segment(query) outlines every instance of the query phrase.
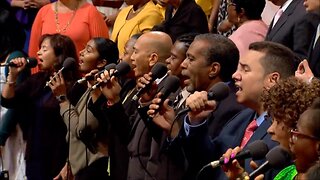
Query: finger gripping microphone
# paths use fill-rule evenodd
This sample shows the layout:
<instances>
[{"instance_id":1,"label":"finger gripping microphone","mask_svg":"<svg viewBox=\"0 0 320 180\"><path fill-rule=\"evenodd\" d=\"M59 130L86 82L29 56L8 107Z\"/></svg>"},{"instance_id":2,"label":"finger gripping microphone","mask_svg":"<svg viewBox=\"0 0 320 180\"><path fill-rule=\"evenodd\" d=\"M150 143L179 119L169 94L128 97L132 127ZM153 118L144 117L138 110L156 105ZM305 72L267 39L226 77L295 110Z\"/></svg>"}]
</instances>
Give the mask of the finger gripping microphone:
<instances>
[{"instance_id":1,"label":"finger gripping microphone","mask_svg":"<svg viewBox=\"0 0 320 180\"><path fill-rule=\"evenodd\" d=\"M56 78L60 72L61 73L63 70L67 69L71 69L73 66L74 68L74 66L76 62L74 58L70 57L68 57L68 59L67 57L63 63L63 65L61 69L54 75L52 79ZM53 81L51 80L50 80L46 83L45 87L49 86L49 84Z\"/></svg>"},{"instance_id":2,"label":"finger gripping microphone","mask_svg":"<svg viewBox=\"0 0 320 180\"><path fill-rule=\"evenodd\" d=\"M250 179L254 179L257 176L266 172L270 169L272 168L277 169L282 169L289 165L292 162L290 154L285 150L279 146L276 146L267 153L266 156L267 161L260 166L249 175Z\"/></svg>"},{"instance_id":3,"label":"finger gripping microphone","mask_svg":"<svg viewBox=\"0 0 320 180\"><path fill-rule=\"evenodd\" d=\"M82 79L77 80L77 83L80 84L86 81L94 80L94 78L97 74L99 76L101 74L106 70L108 71L112 69L116 69L116 65L115 63L111 63L111 64L106 65L104 69L100 71L95 74L90 75L80 78Z\"/></svg>"},{"instance_id":4,"label":"finger gripping microphone","mask_svg":"<svg viewBox=\"0 0 320 180\"><path fill-rule=\"evenodd\" d=\"M33 68L37 66L38 62L36 58L28 58L24 59L26 60L26 67L29 68ZM19 67L18 65L13 63L14 62L10 62L8 63L0 64L0 66L6 66L15 67Z\"/></svg>"},{"instance_id":5,"label":"finger gripping microphone","mask_svg":"<svg viewBox=\"0 0 320 180\"><path fill-rule=\"evenodd\" d=\"M161 63L156 63L151 70L152 74L151 77L152 78L149 84L144 87L145 88L140 88L138 89L136 94L134 95L132 99L135 101L137 101L141 94L147 89L151 86L152 82L159 78L161 78L166 74L168 70L165 64Z\"/></svg>"},{"instance_id":6,"label":"finger gripping microphone","mask_svg":"<svg viewBox=\"0 0 320 180\"><path fill-rule=\"evenodd\" d=\"M112 73L114 74L111 74L110 78L114 76L117 77L124 75L130 72L131 68L129 64L127 62L123 61L122 62L116 65L115 69L117 69ZM92 87L93 90L99 87L105 83L103 82L99 82L97 83L93 86ZM108 66L109 71L111 69L113 69L111 64L109 68ZM107 66L106 69L107 71Z\"/></svg>"},{"instance_id":7,"label":"finger gripping microphone","mask_svg":"<svg viewBox=\"0 0 320 180\"><path fill-rule=\"evenodd\" d=\"M267 145L261 140L257 140L249 144L248 145L247 147L233 158L230 158L229 162L227 163L230 163L235 159L239 160L244 159L250 158L250 157L254 160L261 159L265 157L269 150ZM209 166L209 165L213 168L220 167L218 166L225 165L224 160L225 159L221 159L209 163L207 166Z\"/></svg>"},{"instance_id":8,"label":"finger gripping microphone","mask_svg":"<svg viewBox=\"0 0 320 180\"><path fill-rule=\"evenodd\" d=\"M208 100L213 100L220 101L228 97L230 91L228 86L223 82L219 82L215 84L210 88L210 89L207 94ZM179 110L179 114L183 114L187 112L191 111L190 107L187 107L187 108L180 111Z\"/></svg>"}]
</instances>

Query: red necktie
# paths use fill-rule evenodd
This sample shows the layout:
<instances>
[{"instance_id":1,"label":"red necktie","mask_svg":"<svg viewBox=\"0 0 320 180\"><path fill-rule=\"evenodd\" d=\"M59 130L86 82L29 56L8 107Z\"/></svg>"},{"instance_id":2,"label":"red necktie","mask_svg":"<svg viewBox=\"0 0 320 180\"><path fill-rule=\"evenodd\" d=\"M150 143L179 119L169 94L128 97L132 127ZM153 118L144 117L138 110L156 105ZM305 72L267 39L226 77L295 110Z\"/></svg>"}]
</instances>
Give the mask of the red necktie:
<instances>
[{"instance_id":1,"label":"red necktie","mask_svg":"<svg viewBox=\"0 0 320 180\"><path fill-rule=\"evenodd\" d=\"M247 127L245 131L245 133L240 146L242 149L245 146L253 134L254 132L258 127L256 120L254 119Z\"/></svg>"}]
</instances>

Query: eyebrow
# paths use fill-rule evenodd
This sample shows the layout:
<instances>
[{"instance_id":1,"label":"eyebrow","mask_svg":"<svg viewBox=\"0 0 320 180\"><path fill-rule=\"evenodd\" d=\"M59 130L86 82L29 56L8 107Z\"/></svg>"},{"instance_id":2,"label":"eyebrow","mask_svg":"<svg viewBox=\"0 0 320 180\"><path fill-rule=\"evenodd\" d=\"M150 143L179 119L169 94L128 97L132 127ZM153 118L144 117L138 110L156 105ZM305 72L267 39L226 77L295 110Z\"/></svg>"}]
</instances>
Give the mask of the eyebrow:
<instances>
[{"instance_id":1,"label":"eyebrow","mask_svg":"<svg viewBox=\"0 0 320 180\"><path fill-rule=\"evenodd\" d=\"M249 66L250 65L239 62L240 66L243 67L248 67L249 69Z\"/></svg>"}]
</instances>

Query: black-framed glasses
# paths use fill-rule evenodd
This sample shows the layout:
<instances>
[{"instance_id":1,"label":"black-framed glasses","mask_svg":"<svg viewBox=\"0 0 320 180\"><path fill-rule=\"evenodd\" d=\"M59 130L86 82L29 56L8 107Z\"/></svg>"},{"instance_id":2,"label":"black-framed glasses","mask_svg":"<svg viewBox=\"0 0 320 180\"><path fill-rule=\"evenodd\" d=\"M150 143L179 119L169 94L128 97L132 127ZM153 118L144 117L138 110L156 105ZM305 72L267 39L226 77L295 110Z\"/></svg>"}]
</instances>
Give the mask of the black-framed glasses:
<instances>
[{"instance_id":1,"label":"black-framed glasses","mask_svg":"<svg viewBox=\"0 0 320 180\"><path fill-rule=\"evenodd\" d=\"M320 141L320 138L318 138L314 136L308 135L300 132L296 129L293 129L289 132L291 133L291 137L293 141L297 141L298 140L298 136L303 138L312 139L310 140Z\"/></svg>"}]
</instances>

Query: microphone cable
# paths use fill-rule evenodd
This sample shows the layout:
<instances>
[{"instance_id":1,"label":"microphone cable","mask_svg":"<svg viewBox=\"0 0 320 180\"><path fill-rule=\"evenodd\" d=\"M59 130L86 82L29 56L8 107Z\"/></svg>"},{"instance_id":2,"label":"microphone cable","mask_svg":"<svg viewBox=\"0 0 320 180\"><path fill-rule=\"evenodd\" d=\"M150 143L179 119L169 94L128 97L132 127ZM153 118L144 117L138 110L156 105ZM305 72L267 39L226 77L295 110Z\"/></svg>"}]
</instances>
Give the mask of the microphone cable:
<instances>
[{"instance_id":1,"label":"microphone cable","mask_svg":"<svg viewBox=\"0 0 320 180\"><path fill-rule=\"evenodd\" d=\"M149 176L154 180L156 180L156 178L152 176L152 174L148 171L147 167L145 167L141 159L140 154L140 145L143 134L147 127L146 123L145 125L144 123L144 127L140 135L138 140L137 153L139 162L141 166L148 175ZM150 147L152 143L152 142L151 140ZM138 120L141 121L141 118ZM151 151L151 146L150 149ZM140 123L139 121L138 123Z\"/></svg>"}]
</instances>

